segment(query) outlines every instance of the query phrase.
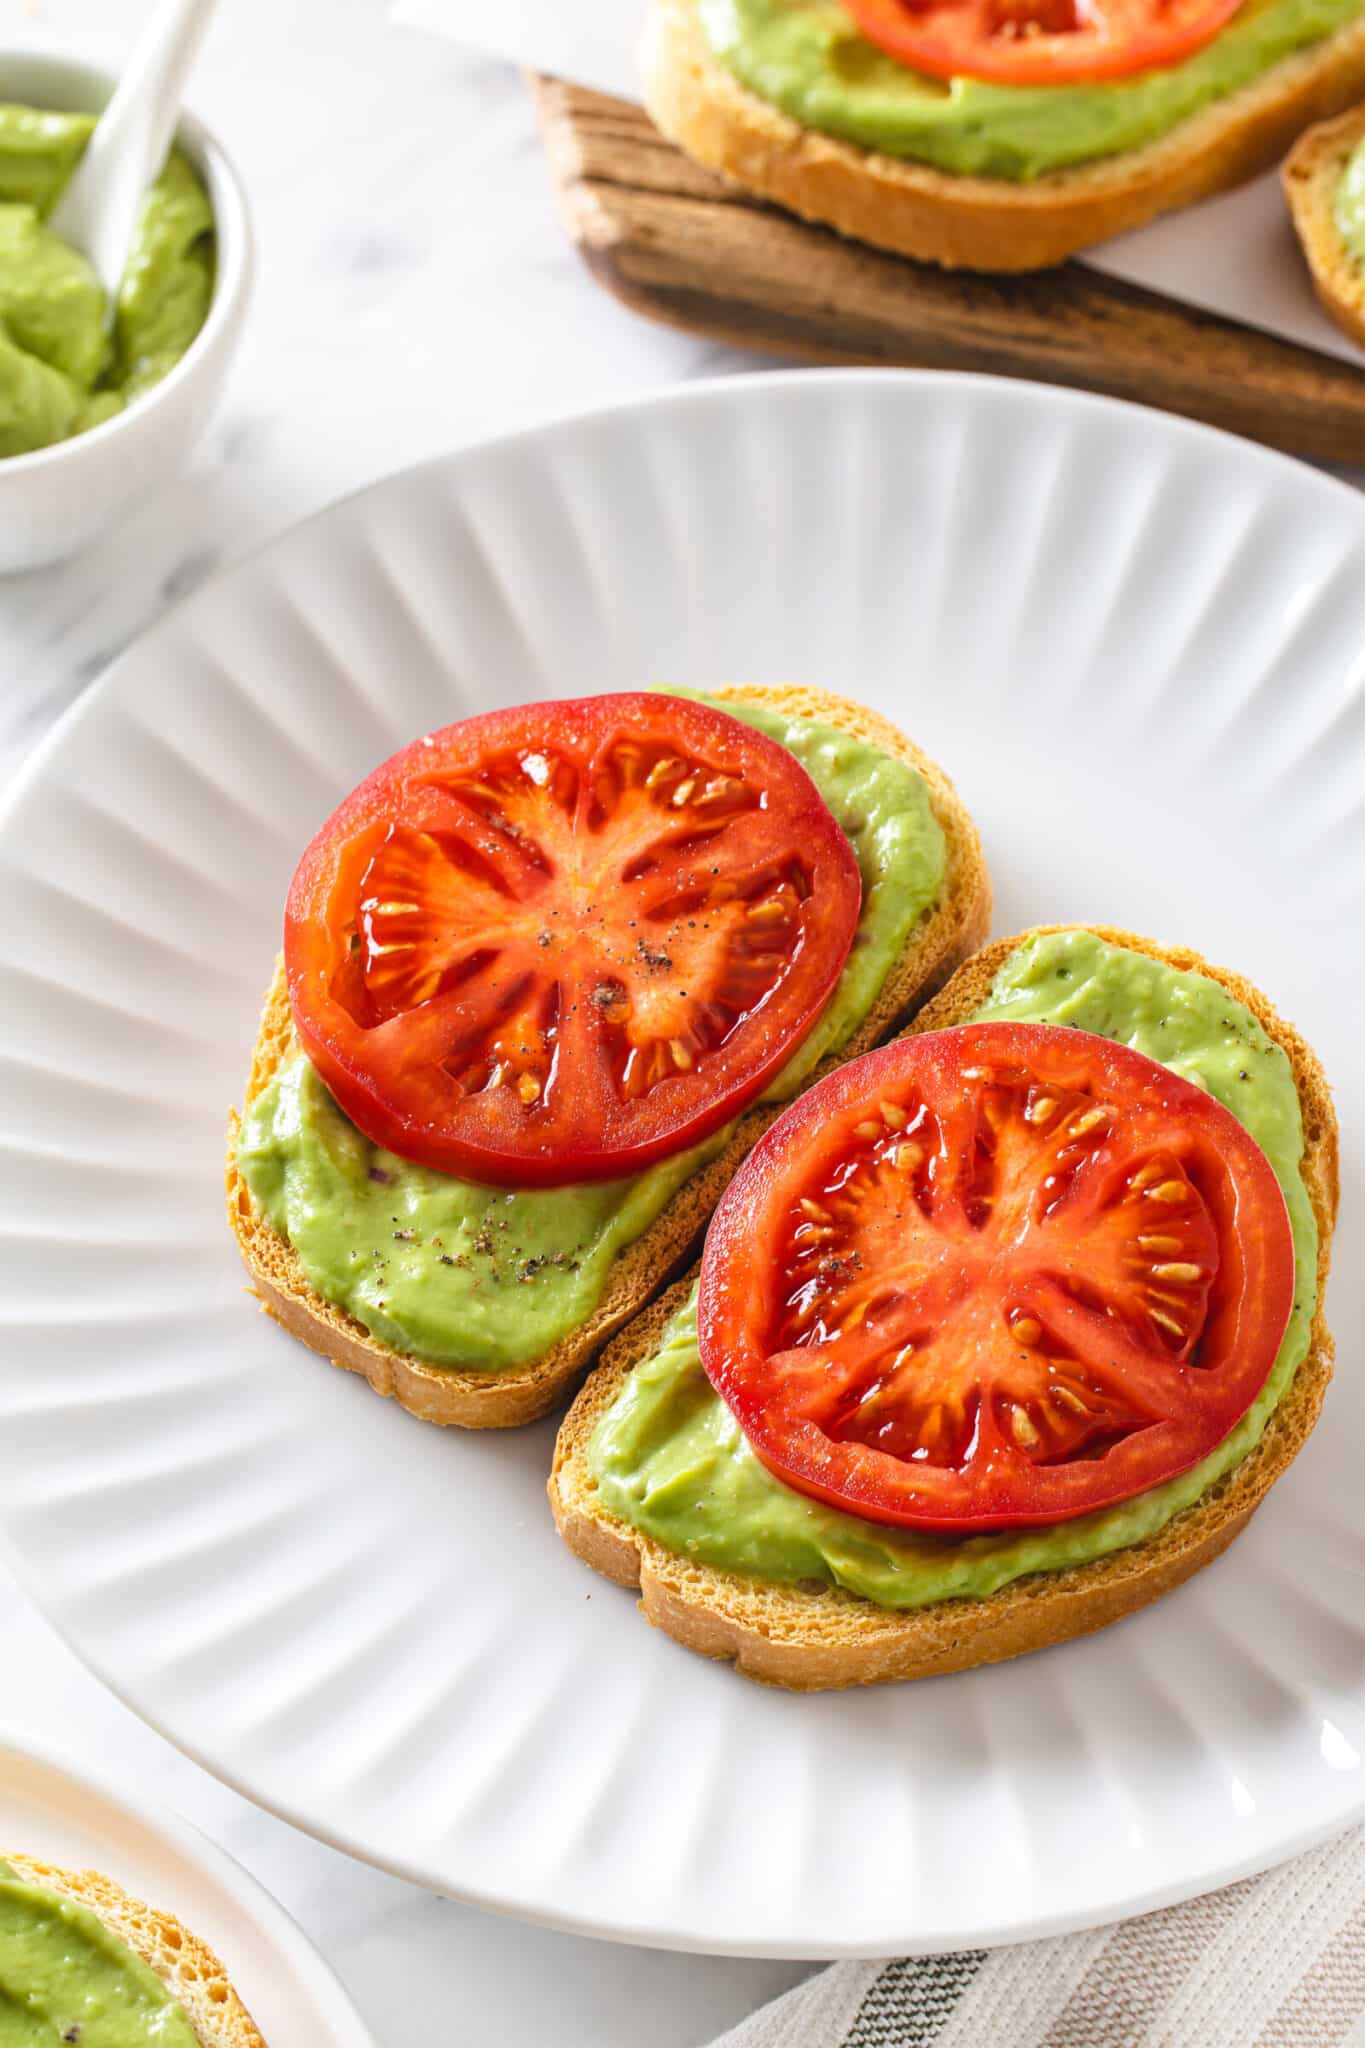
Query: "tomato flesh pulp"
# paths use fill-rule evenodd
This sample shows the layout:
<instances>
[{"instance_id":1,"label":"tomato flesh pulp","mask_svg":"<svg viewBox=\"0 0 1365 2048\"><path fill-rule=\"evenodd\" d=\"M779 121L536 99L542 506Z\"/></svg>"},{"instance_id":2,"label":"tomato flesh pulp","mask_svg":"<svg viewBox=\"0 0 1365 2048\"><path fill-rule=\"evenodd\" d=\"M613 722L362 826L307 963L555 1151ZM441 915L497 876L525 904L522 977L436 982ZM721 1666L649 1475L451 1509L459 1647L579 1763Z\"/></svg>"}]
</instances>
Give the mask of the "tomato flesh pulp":
<instances>
[{"instance_id":1,"label":"tomato flesh pulp","mask_svg":"<svg viewBox=\"0 0 1365 2048\"><path fill-rule=\"evenodd\" d=\"M867 37L907 66L933 76L978 78L1002 84L1030 85L1098 80L1174 65L1206 45L1238 10L1242 0L846 0L850 11Z\"/></svg>"},{"instance_id":2,"label":"tomato flesh pulp","mask_svg":"<svg viewBox=\"0 0 1365 2048\"><path fill-rule=\"evenodd\" d=\"M839 978L858 920L862 885L851 846L799 762L776 742L708 705L661 696L629 694L530 706L469 720L419 741L382 766L343 803L308 849L291 886L284 937L290 996L299 1037L338 1102L371 1140L421 1163L495 1185L566 1184L621 1176L703 1140L750 1103L808 1034Z\"/></svg>"},{"instance_id":3,"label":"tomato flesh pulp","mask_svg":"<svg viewBox=\"0 0 1365 2048\"><path fill-rule=\"evenodd\" d=\"M845 1067L800 1098L756 1147L725 1195L707 1237L698 1307L701 1361L761 1459L788 1484L875 1521L960 1533L1055 1522L1104 1508L1177 1476L1207 1456L1250 1407L1271 1370L1293 1306L1294 1247L1283 1195L1270 1165L1238 1120L1200 1089L1132 1050L1068 1028L992 1022L905 1038Z\"/></svg>"}]
</instances>

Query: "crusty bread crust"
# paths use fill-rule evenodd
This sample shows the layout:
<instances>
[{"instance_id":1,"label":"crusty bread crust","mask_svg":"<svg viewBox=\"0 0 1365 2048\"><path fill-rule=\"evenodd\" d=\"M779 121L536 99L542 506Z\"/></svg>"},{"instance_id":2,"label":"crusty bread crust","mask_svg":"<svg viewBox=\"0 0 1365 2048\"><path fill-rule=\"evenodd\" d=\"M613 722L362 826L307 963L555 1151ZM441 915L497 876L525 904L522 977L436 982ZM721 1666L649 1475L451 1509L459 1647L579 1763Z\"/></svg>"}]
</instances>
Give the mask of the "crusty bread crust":
<instances>
[{"instance_id":1,"label":"crusty bread crust","mask_svg":"<svg viewBox=\"0 0 1365 2048\"><path fill-rule=\"evenodd\" d=\"M72 1872L2 1849L0 1856L22 1881L42 1887L93 1912L106 1929L151 1968L184 2009L203 2048L267 2048L263 2038L212 1949L176 1919L143 1904L102 1873L90 1870Z\"/></svg>"},{"instance_id":2,"label":"crusty bread crust","mask_svg":"<svg viewBox=\"0 0 1365 2048\"><path fill-rule=\"evenodd\" d=\"M1336 187L1357 144L1365 137L1365 105L1360 105L1332 121L1320 122L1302 135L1284 164L1282 177L1293 223L1307 260L1314 289L1327 314L1361 347L1365 349L1365 267L1355 262L1344 245L1332 215Z\"/></svg>"},{"instance_id":3,"label":"crusty bread crust","mask_svg":"<svg viewBox=\"0 0 1365 2048\"><path fill-rule=\"evenodd\" d=\"M1005 272L1040 269L1163 214L1243 182L1274 164L1307 124L1338 112L1365 93L1365 16L1276 64L1262 76L1199 112L1147 146L1024 182L947 173L911 160L895 158L810 130L751 92L715 57L700 26L697 0L653 0L642 56L645 105L664 134L706 167L810 220L821 222L854 239L943 266Z\"/></svg>"},{"instance_id":4,"label":"crusty bread crust","mask_svg":"<svg viewBox=\"0 0 1365 2048\"><path fill-rule=\"evenodd\" d=\"M379 1344L357 1320L323 1300L310 1286L294 1251L259 1215L236 1165L238 1117L229 1118L226 1181L228 1217L262 1308L305 1344L427 1421L471 1428L511 1427L529 1422L552 1409L605 1343L692 1256L719 1197L741 1161L781 1108L754 1108L740 1119L726 1148L677 1192L647 1231L616 1259L608 1286L591 1317L532 1364L499 1374L431 1366ZM737 686L713 692L720 701L751 701L835 725L918 769L928 787L932 809L947 838L947 860L943 898L916 931L857 1033L816 1068L816 1077L875 1045L901 1025L982 941L990 922L991 887L975 825L943 771L885 719L849 699L814 689ZM280 966L266 999L245 1096L248 1106L298 1048Z\"/></svg>"},{"instance_id":5,"label":"crusty bread crust","mask_svg":"<svg viewBox=\"0 0 1365 2048\"><path fill-rule=\"evenodd\" d=\"M1301 1447L1316 1421L1332 1368L1333 1348L1322 1305L1338 1198L1337 1127L1326 1078L1312 1049L1251 984L1184 947L1166 947L1123 931L1093 926L1101 938L1217 980L1253 1013L1290 1058L1302 1106L1305 1144L1301 1171L1319 1227L1318 1296L1309 1353L1257 1446L1244 1461L1153 1538L1088 1564L1022 1579L984 1598L954 1599L916 1611L892 1611L839 1587L815 1589L754 1582L678 1556L610 1512L602 1503L586 1457L592 1431L635 1365L652 1354L669 1318L685 1298L689 1280L668 1291L615 1340L575 1401L559 1432L548 1492L557 1527L571 1550L605 1577L640 1590L646 1618L689 1648L733 1663L748 1677L797 1691L933 1676L1003 1659L1099 1629L1149 1603L1213 1560L1236 1536ZM996 972L1028 933L993 942L963 966L936 999L918 1013L911 1031L939 1029L965 1020L985 1001Z\"/></svg>"}]
</instances>

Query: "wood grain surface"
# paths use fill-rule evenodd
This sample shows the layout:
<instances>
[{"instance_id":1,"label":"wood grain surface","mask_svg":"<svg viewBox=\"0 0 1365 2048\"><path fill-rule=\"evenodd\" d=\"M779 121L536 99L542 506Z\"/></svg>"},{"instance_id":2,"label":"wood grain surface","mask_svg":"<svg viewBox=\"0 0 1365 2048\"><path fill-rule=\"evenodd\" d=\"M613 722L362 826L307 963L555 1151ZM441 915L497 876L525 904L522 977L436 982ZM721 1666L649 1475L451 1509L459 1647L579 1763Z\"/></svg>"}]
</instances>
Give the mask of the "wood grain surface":
<instances>
[{"instance_id":1,"label":"wood grain surface","mask_svg":"<svg viewBox=\"0 0 1365 2048\"><path fill-rule=\"evenodd\" d=\"M1134 399L1227 428L1297 454L1344 464L1365 464L1365 370L1190 308L1075 264L1025 277L944 272L855 244L756 201L693 163L661 136L638 106L554 80L535 77L533 85L561 218L596 279L637 313L732 344L816 362L950 367L1041 379Z\"/></svg>"}]
</instances>

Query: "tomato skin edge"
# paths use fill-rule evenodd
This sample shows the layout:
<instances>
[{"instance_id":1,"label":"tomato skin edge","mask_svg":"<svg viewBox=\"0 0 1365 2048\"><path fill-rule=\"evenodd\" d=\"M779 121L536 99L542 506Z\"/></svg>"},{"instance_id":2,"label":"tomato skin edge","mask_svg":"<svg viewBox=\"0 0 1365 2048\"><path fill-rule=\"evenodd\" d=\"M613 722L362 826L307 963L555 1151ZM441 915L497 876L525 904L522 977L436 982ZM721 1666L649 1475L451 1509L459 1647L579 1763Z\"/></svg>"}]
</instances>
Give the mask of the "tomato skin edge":
<instances>
[{"instance_id":1,"label":"tomato skin edge","mask_svg":"<svg viewBox=\"0 0 1365 2048\"><path fill-rule=\"evenodd\" d=\"M1126 78L1173 67L1207 47L1240 9L1245 0L1211 0L1205 19L1179 33L1137 35L1107 43L1096 37L1067 53L1066 38L1054 34L1016 40L995 51L986 38L978 38L974 57L965 61L961 49L913 27L914 10L899 0L843 0L867 40L907 68L939 79L969 78L1004 86L1084 85Z\"/></svg>"},{"instance_id":2,"label":"tomato skin edge","mask_svg":"<svg viewBox=\"0 0 1365 2048\"><path fill-rule=\"evenodd\" d=\"M752 1348L752 1333L771 1325L776 1264L765 1248L765 1233L777 1203L772 1189L799 1185L788 1172L804 1158L811 1132L827 1132L848 1103L865 1104L898 1076L907 1044L932 1054L934 1040L962 1045L968 1032L996 1028L965 1025L894 1041L831 1075L791 1106L750 1153L719 1205L706 1240L699 1291L698 1334L702 1365L762 1464L783 1484L874 1523L958 1535L1053 1525L1129 1500L1192 1469L1236 1427L1261 1390L1275 1362L1292 1309L1295 1285L1294 1243L1283 1191L1267 1159L1233 1113L1190 1082L1129 1049L1064 1026L1005 1026L1009 1029L1050 1033L1060 1043L1089 1045L1110 1069L1137 1060L1161 1077L1163 1099L1212 1123L1243 1162L1254 1162L1248 1184L1255 1198L1255 1246L1265 1266L1256 1305L1273 1342L1262 1334L1263 1370L1217 1438L1177 1451L1175 1420L1161 1418L1125 1439L1160 1463L1157 1476L1121 1487L1105 1498L1042 1501L1033 1511L1013 1497L1007 1508L980 1485L972 1504L941 1513L930 1506L896 1507L844 1470L836 1483L821 1476L838 1463L829 1441L811 1421L795 1420L784 1435L776 1435L746 1373L764 1357Z\"/></svg>"}]
</instances>

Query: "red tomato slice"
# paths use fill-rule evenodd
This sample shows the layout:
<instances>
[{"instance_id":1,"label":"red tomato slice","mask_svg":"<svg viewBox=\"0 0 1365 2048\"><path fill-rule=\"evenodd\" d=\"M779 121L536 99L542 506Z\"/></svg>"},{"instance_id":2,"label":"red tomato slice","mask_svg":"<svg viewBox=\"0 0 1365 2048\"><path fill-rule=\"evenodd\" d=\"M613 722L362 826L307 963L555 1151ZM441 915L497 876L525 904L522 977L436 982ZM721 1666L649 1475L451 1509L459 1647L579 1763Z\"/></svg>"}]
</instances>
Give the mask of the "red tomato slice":
<instances>
[{"instance_id":1,"label":"red tomato slice","mask_svg":"<svg viewBox=\"0 0 1365 2048\"><path fill-rule=\"evenodd\" d=\"M846 0L849 10L866 36L898 60L920 72L946 78L961 76L1020 86L1098 80L1175 65L1207 44L1238 10L1242 0Z\"/></svg>"},{"instance_id":2,"label":"red tomato slice","mask_svg":"<svg viewBox=\"0 0 1365 2048\"><path fill-rule=\"evenodd\" d=\"M775 741L708 705L648 693L524 706L467 720L416 742L379 768L335 811L302 858L288 898L284 948L297 1033L337 1101L371 1140L422 1164L488 1183L563 1184L621 1176L704 1139L752 1101L806 1037L838 981L859 917L862 881L850 844L797 759Z\"/></svg>"},{"instance_id":3,"label":"red tomato slice","mask_svg":"<svg viewBox=\"0 0 1365 2048\"><path fill-rule=\"evenodd\" d=\"M790 1485L873 1521L961 1533L1061 1521L1128 1499L1193 1467L1228 1434L1264 1386L1293 1307L1294 1247L1283 1196L1270 1164L1235 1117L1200 1089L1132 1050L1071 1029L990 1021L899 1040L850 1064L802 1096L760 1141L722 1199L705 1245L700 1292L701 1361L761 1459Z\"/></svg>"}]
</instances>

